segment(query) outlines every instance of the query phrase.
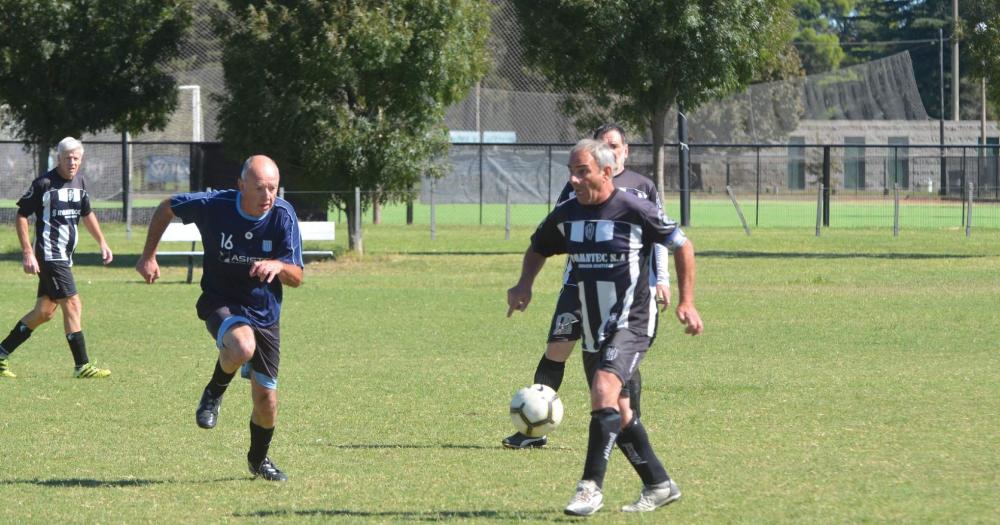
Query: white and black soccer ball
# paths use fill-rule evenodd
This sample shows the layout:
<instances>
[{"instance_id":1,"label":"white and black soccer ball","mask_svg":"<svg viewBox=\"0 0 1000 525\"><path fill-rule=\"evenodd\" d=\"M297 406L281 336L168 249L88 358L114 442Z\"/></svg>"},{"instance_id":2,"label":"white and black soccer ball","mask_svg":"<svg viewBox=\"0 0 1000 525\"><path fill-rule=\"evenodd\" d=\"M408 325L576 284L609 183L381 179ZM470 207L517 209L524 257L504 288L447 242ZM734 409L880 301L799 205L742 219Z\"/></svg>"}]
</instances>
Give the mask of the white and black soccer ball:
<instances>
[{"instance_id":1,"label":"white and black soccer ball","mask_svg":"<svg viewBox=\"0 0 1000 525\"><path fill-rule=\"evenodd\" d=\"M527 387L522 388L515 393L510 404L510 413L511 419L517 431L530 437L537 437L545 435L555 430L562 421L563 413L563 404L557 393L551 387L540 384L534 384Z\"/></svg>"}]
</instances>

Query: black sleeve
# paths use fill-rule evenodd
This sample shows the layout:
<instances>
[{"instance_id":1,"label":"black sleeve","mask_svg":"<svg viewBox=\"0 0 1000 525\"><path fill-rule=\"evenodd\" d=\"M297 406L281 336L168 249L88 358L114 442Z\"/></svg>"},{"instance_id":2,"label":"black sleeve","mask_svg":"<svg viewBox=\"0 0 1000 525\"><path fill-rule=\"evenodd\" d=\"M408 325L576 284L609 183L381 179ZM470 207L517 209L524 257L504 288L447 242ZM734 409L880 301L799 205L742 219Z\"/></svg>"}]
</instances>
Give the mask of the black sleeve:
<instances>
[{"instance_id":1,"label":"black sleeve","mask_svg":"<svg viewBox=\"0 0 1000 525\"><path fill-rule=\"evenodd\" d=\"M18 209L17 213L23 217L29 217L41 209L42 203L42 197L46 190L45 179L41 177L33 181L26 192L20 198L17 202Z\"/></svg>"},{"instance_id":2,"label":"black sleeve","mask_svg":"<svg viewBox=\"0 0 1000 525\"><path fill-rule=\"evenodd\" d=\"M665 244L677 228L676 222L666 217L661 210L652 202L648 200L644 201L637 201L641 204L638 209L641 217L644 241Z\"/></svg>"},{"instance_id":3,"label":"black sleeve","mask_svg":"<svg viewBox=\"0 0 1000 525\"><path fill-rule=\"evenodd\" d=\"M81 206L81 218L90 214L92 210L88 192L86 190L86 186L84 181L81 181L81 187L83 195Z\"/></svg>"},{"instance_id":4,"label":"black sleeve","mask_svg":"<svg viewBox=\"0 0 1000 525\"><path fill-rule=\"evenodd\" d=\"M558 226L559 222L557 215L558 208L545 218L535 231L531 238L531 250L545 257L549 257L557 254L566 253L565 238Z\"/></svg>"}]
</instances>

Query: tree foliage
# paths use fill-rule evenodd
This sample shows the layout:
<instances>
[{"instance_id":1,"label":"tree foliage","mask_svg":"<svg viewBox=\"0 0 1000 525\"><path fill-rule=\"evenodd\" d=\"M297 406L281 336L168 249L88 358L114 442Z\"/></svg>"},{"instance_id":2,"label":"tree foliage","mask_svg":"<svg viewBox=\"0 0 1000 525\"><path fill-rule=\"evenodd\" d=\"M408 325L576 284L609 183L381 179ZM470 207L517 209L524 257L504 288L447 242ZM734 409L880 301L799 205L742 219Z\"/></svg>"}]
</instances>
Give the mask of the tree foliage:
<instances>
[{"instance_id":1,"label":"tree foliage","mask_svg":"<svg viewBox=\"0 0 1000 525\"><path fill-rule=\"evenodd\" d=\"M993 105L1000 105L1000 4L991 0L966 0L963 4L964 11L960 28L963 39L968 42L969 76L973 78L986 80L988 98Z\"/></svg>"},{"instance_id":2,"label":"tree foliage","mask_svg":"<svg viewBox=\"0 0 1000 525\"><path fill-rule=\"evenodd\" d=\"M344 1L289 0L283 2L231 0L230 7L237 16L220 28L224 41L223 62L228 93L220 102L220 132L227 145L239 154L266 153L278 162L287 185L295 188L347 192L359 186L362 190L394 191L410 189L424 174L434 176L443 173L448 143L443 118L446 108L466 95L470 87L485 74L488 63L485 47L489 26L489 5L484 1L452 0ZM335 194L334 203L349 210L353 204L353 195Z\"/></svg>"},{"instance_id":3,"label":"tree foliage","mask_svg":"<svg viewBox=\"0 0 1000 525\"><path fill-rule=\"evenodd\" d=\"M666 112L678 103L689 110L742 88L777 59L791 37L792 23L788 1L735 0L514 0L523 29L522 37L527 59L550 79L557 90L592 99L612 117L629 122L641 129L651 129L654 146L662 146ZM662 189L662 147L653 147L658 186ZM585 106L578 97L575 110Z\"/></svg>"},{"instance_id":4,"label":"tree foliage","mask_svg":"<svg viewBox=\"0 0 1000 525\"><path fill-rule=\"evenodd\" d=\"M176 105L176 83L166 70L170 61L177 57L182 37L190 22L190 2L186 0L139 0L119 1L97 0L0 0L0 102L7 104L13 131L25 141L42 145L45 150L66 135L78 136L85 132L93 133L111 128L116 131L138 133L145 129L163 129Z\"/></svg>"}]
</instances>

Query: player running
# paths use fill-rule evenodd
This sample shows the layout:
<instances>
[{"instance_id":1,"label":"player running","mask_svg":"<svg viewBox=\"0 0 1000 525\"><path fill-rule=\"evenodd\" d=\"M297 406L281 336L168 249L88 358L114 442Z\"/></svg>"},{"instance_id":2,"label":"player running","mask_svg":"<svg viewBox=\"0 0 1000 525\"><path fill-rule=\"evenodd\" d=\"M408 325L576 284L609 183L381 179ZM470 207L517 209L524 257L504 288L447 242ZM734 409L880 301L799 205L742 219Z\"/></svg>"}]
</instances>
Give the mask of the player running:
<instances>
[{"instance_id":1,"label":"player running","mask_svg":"<svg viewBox=\"0 0 1000 525\"><path fill-rule=\"evenodd\" d=\"M196 411L196 422L201 428L210 429L216 426L224 393L238 369L250 381L253 406L250 421L250 447L247 457L250 472L256 477L274 481L286 481L287 477L267 456L276 423L280 336L279 327L283 285L298 287L303 279L302 245L296 214L291 204L277 197L279 174L276 164L268 157L259 155L246 159L238 182L239 190L178 194L160 203L151 221L143 253L135 268L150 285L160 276L155 249L169 223L176 215L186 224L195 223L200 231L204 248L204 268L201 283L202 293L196 305L198 316L204 321L219 350L219 355L212 377L204 391Z\"/></svg>"}]
</instances>

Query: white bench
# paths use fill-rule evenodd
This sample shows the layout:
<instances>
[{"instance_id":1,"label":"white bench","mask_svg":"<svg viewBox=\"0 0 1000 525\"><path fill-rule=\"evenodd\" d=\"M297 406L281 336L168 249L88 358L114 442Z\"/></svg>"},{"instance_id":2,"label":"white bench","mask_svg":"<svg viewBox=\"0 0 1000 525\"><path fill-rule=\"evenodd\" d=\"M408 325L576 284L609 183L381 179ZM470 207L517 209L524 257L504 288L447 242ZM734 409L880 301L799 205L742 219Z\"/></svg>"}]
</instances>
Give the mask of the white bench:
<instances>
[{"instance_id":1,"label":"white bench","mask_svg":"<svg viewBox=\"0 0 1000 525\"><path fill-rule=\"evenodd\" d=\"M188 256L188 264L187 282L191 283L193 279L194 256L203 256L203 250L198 249L198 244L201 240L201 235L195 223L185 224L178 222L171 222L161 238L161 242L191 242L191 249L184 251L158 251L156 256ZM299 221L300 234L303 241L335 241L335 223L331 221ZM303 250L303 256L334 257L334 252L329 250Z\"/></svg>"}]
</instances>

